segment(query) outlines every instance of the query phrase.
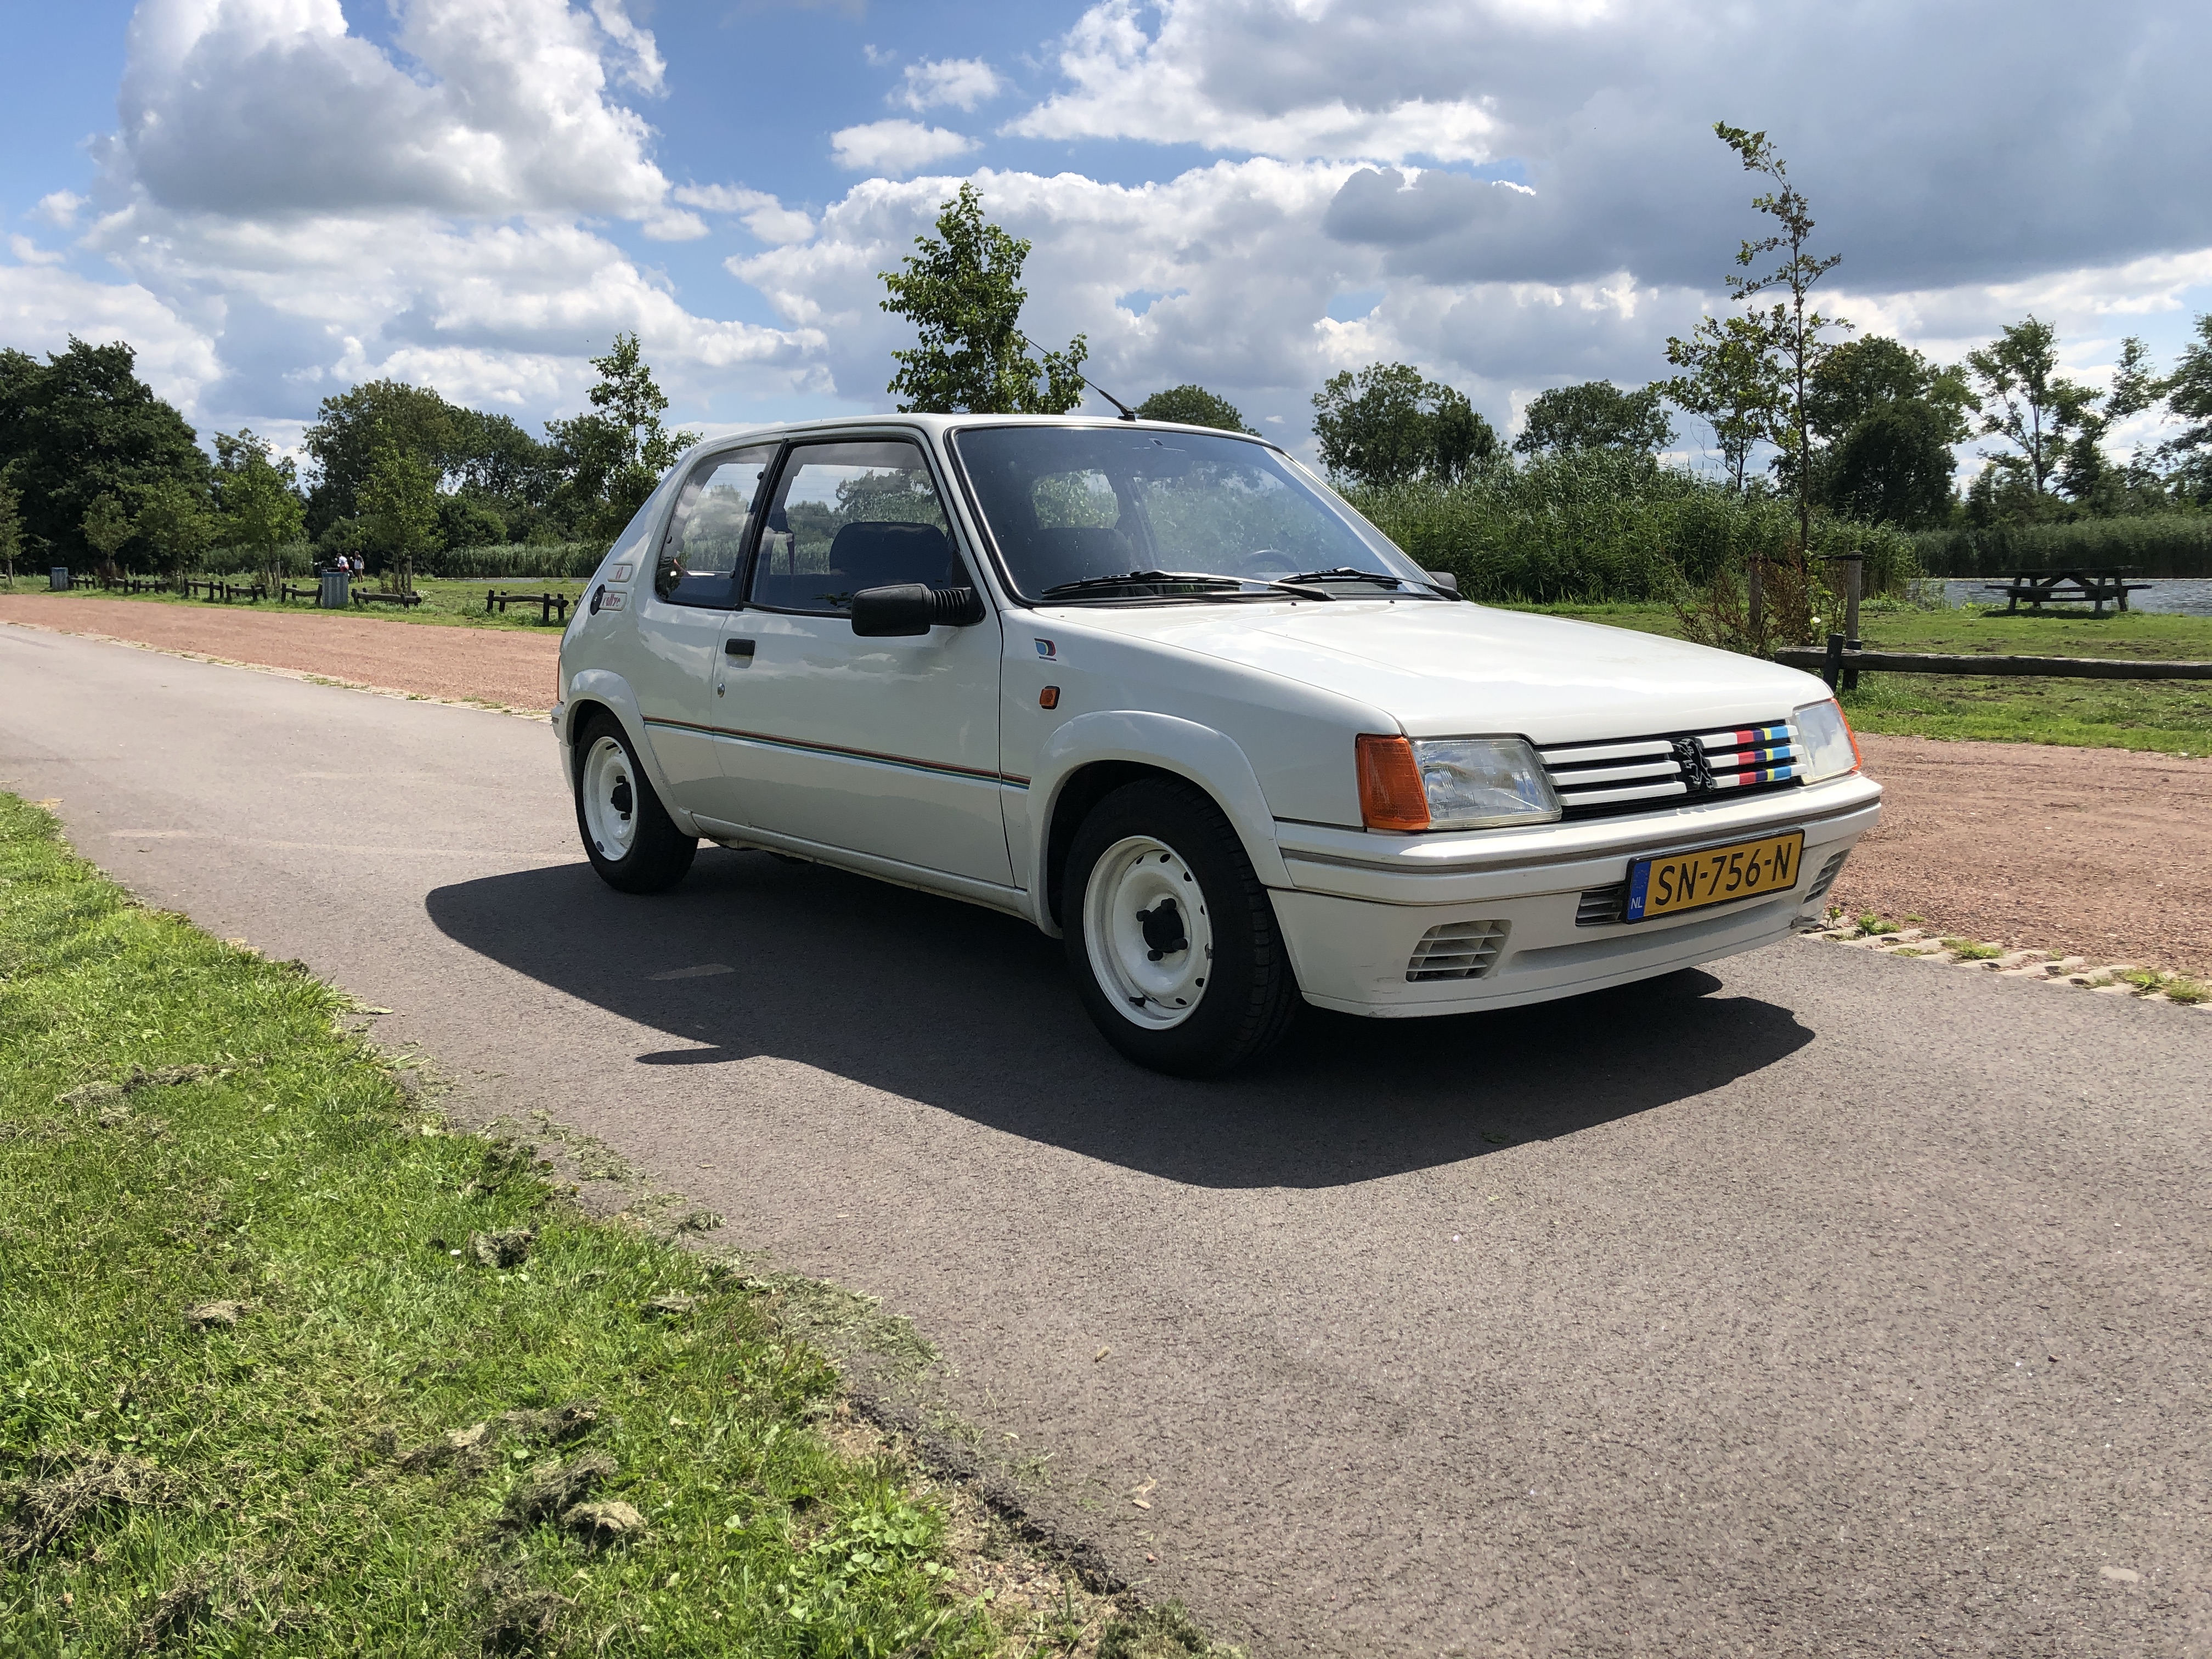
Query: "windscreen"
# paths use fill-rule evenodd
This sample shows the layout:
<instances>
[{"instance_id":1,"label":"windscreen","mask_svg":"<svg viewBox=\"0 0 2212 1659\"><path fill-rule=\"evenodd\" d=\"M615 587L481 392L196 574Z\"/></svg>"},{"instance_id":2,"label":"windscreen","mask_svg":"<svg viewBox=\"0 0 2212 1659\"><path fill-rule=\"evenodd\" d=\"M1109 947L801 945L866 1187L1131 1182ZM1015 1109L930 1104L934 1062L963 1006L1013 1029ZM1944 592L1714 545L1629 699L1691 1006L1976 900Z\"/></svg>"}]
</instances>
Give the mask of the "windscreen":
<instances>
[{"instance_id":1,"label":"windscreen","mask_svg":"<svg viewBox=\"0 0 2212 1659\"><path fill-rule=\"evenodd\" d=\"M1006 427L963 429L954 443L1016 589L1029 600L1076 597L1075 584L1092 583L1091 599L1114 597L1105 580L1143 572L1204 575L1258 582L1342 578L1348 571L1419 585L1420 570L1364 522L1316 487L1267 445L1228 437L1120 428ZM1395 591L1386 580L1367 591Z\"/></svg>"}]
</instances>

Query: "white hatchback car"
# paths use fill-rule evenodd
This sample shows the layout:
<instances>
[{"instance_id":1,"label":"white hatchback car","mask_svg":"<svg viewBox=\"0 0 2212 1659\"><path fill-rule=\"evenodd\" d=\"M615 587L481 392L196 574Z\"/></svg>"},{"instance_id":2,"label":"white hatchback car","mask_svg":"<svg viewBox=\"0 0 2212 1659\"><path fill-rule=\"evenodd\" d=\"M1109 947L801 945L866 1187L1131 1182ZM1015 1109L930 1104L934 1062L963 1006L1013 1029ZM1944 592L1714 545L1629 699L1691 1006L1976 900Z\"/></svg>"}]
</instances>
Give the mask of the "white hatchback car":
<instances>
[{"instance_id":1,"label":"white hatchback car","mask_svg":"<svg viewBox=\"0 0 2212 1659\"><path fill-rule=\"evenodd\" d=\"M1774 941L1820 900L1881 808L1844 717L1820 680L1772 664L1643 634L1462 603L1295 460L1265 441L1202 428L1061 417L905 416L808 423L702 445L673 471L611 550L562 641L556 726L591 862L618 890L653 892L682 878L701 840L797 856L1012 913L1059 937L1092 1020L1127 1057L1173 1073L1216 1073L1267 1048L1304 1001L1359 1015L1400 1018L1510 1006L1664 974Z\"/></svg>"}]
</instances>

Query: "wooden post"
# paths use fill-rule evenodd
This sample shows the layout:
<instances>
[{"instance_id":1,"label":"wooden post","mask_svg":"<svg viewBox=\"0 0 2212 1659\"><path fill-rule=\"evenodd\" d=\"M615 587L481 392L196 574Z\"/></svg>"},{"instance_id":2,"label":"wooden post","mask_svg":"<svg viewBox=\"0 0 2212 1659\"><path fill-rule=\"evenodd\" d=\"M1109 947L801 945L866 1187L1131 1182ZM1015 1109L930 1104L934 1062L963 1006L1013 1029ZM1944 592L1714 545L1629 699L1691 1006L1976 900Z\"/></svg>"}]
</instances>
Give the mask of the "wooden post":
<instances>
[{"instance_id":1,"label":"wooden post","mask_svg":"<svg viewBox=\"0 0 2212 1659\"><path fill-rule=\"evenodd\" d=\"M1839 689L1842 656L1846 638L1843 634L1832 632L1826 635L1825 662L1821 670L1822 677L1832 693Z\"/></svg>"},{"instance_id":2,"label":"wooden post","mask_svg":"<svg viewBox=\"0 0 2212 1659\"><path fill-rule=\"evenodd\" d=\"M1854 653L1862 649L1860 618L1863 555L1855 553L1841 556L1841 560L1845 565L1845 648ZM1843 672L1842 690L1857 690L1858 669L1854 665Z\"/></svg>"}]
</instances>

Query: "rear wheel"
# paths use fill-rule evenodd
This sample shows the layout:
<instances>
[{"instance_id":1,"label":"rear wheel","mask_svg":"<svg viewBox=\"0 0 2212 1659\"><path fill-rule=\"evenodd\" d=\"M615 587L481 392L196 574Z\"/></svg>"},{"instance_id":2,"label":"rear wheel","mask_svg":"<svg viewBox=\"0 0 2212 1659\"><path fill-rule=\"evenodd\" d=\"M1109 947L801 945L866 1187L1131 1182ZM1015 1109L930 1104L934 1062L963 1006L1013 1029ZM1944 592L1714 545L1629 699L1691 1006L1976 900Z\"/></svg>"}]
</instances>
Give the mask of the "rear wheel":
<instances>
[{"instance_id":1,"label":"rear wheel","mask_svg":"<svg viewBox=\"0 0 2212 1659\"><path fill-rule=\"evenodd\" d=\"M1077 832L1066 871L1062 915L1067 961L1091 1017L1108 1040L1129 1059L1152 1069L1187 1077L1218 1074L1261 1054L1288 1031L1301 1000L1268 896L1228 820L1205 793L1180 780L1153 778L1127 785L1098 803Z\"/></svg>"},{"instance_id":2,"label":"rear wheel","mask_svg":"<svg viewBox=\"0 0 2212 1659\"><path fill-rule=\"evenodd\" d=\"M679 832L657 797L620 723L605 714L592 716L578 742L574 787L578 825L586 854L599 877L618 890L641 894L665 890L682 879L696 855L697 840Z\"/></svg>"}]
</instances>

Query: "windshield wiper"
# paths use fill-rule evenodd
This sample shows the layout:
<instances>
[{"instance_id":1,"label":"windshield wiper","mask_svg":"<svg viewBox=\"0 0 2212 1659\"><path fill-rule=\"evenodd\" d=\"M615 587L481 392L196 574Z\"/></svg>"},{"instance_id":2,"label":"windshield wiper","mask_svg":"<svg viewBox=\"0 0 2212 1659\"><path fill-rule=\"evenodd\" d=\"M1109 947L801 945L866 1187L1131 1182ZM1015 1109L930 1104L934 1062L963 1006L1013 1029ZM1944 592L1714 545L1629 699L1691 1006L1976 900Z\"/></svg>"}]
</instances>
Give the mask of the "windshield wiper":
<instances>
[{"instance_id":1,"label":"windshield wiper","mask_svg":"<svg viewBox=\"0 0 2212 1659\"><path fill-rule=\"evenodd\" d=\"M1302 584L1328 581L1354 581L1424 589L1434 592L1443 592L1434 584L1417 581L1385 573L1369 571L1349 567L1339 568L1301 574L1279 579L1283 584Z\"/></svg>"},{"instance_id":2,"label":"windshield wiper","mask_svg":"<svg viewBox=\"0 0 2212 1659\"><path fill-rule=\"evenodd\" d=\"M1281 588L1304 600L1330 596L1290 590L1281 582L1207 573L1181 573L1140 570L1060 584L1045 590L1040 597L1046 600L1076 597L1086 593L1150 587L1199 587L1211 592L1249 587Z\"/></svg>"}]
</instances>

